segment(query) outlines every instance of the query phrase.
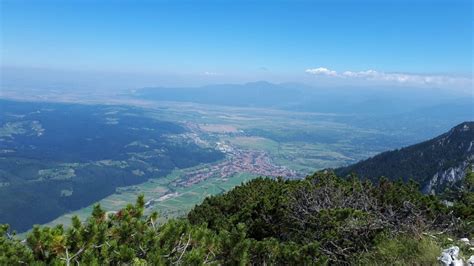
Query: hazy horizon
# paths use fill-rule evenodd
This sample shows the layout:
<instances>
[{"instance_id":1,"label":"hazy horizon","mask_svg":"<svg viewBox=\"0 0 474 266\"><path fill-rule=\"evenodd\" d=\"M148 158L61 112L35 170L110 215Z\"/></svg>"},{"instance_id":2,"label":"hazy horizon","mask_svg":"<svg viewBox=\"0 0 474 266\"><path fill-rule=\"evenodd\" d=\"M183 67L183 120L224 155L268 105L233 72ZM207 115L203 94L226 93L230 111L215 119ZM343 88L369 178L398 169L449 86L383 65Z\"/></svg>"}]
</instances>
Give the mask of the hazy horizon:
<instances>
[{"instance_id":1,"label":"hazy horizon","mask_svg":"<svg viewBox=\"0 0 474 266\"><path fill-rule=\"evenodd\" d=\"M70 265L172 265L436 265L440 260L446 265L461 264L457 252L474 263L474 229L474 139L473 0L0 0L0 225L0 265L33 264Z\"/></svg>"},{"instance_id":2,"label":"hazy horizon","mask_svg":"<svg viewBox=\"0 0 474 266\"><path fill-rule=\"evenodd\" d=\"M102 87L126 86L130 89L148 86L199 86L211 84L244 83L263 80L274 83L301 83L313 86L403 86L415 88L438 88L472 94L472 2L463 0L451 1L362 1L358 2L338 1L261 2L241 2L201 1L195 4L188 1L169 2L165 1L103 1L99 2L65 1L5 1L1 2L2 23L1 30L1 59L2 85L15 86L14 82L37 81L60 84L101 88Z\"/></svg>"}]
</instances>

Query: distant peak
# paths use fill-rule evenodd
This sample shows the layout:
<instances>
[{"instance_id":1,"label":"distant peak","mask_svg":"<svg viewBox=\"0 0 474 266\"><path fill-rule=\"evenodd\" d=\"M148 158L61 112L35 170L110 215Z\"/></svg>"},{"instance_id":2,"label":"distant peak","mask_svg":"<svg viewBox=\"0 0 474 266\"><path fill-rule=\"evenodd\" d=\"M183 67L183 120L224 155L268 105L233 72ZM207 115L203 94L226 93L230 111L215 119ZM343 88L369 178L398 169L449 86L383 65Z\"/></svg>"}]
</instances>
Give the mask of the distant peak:
<instances>
[{"instance_id":1,"label":"distant peak","mask_svg":"<svg viewBox=\"0 0 474 266\"><path fill-rule=\"evenodd\" d=\"M474 131L474 121L466 121L456 126L451 130L457 132Z\"/></svg>"},{"instance_id":2,"label":"distant peak","mask_svg":"<svg viewBox=\"0 0 474 266\"><path fill-rule=\"evenodd\" d=\"M244 84L244 85L249 86L273 86L277 84L274 84L267 81L257 81L253 82L249 82Z\"/></svg>"}]
</instances>

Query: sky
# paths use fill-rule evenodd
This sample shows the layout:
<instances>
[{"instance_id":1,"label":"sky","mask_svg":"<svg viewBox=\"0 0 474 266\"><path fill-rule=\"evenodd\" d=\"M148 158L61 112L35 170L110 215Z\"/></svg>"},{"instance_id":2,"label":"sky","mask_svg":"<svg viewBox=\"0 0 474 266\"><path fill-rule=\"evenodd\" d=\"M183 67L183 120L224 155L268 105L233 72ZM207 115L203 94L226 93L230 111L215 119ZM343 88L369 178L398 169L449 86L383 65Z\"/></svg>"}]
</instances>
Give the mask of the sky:
<instances>
[{"instance_id":1,"label":"sky","mask_svg":"<svg viewBox=\"0 0 474 266\"><path fill-rule=\"evenodd\" d=\"M471 0L357 1L147 1L114 1L72 0L68 1L18 0L1 0L1 69L49 69L57 71L80 71L116 73L133 73L133 75L156 76L164 80L180 79L192 84L265 80L276 82L297 82L335 84L393 84L441 87L466 90L472 89L473 5Z\"/></svg>"}]
</instances>

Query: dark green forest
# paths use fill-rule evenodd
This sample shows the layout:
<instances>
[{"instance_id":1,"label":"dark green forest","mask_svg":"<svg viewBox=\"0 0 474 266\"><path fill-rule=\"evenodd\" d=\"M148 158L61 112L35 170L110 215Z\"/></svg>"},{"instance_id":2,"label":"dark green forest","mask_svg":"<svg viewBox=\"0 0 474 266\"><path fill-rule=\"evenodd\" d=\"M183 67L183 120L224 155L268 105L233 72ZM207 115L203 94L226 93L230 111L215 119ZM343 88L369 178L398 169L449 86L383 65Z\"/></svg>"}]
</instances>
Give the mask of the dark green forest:
<instances>
[{"instance_id":1,"label":"dark green forest","mask_svg":"<svg viewBox=\"0 0 474 266\"><path fill-rule=\"evenodd\" d=\"M474 237L474 173L468 174L459 190L448 192L441 196L426 195L419 192L419 186L414 182L391 181L383 178L374 183L356 178L341 178L330 172L318 172L301 180L258 178L235 188L224 194L207 198L185 217L157 224L158 214L144 215L144 197L139 197L136 202L115 213L106 213L97 204L88 220L81 222L77 217L73 218L71 227L67 228L60 225L53 228L36 226L28 235L25 241L21 241L4 224L0 230L0 265L37 264L69 265L74 264L97 265L109 264L158 265L178 264L185 265L217 264L236 265L353 264L365 265L382 263L421 265L433 264L443 247L452 243L450 238ZM447 200L453 204L446 204Z\"/></svg>"},{"instance_id":2,"label":"dark green forest","mask_svg":"<svg viewBox=\"0 0 474 266\"><path fill-rule=\"evenodd\" d=\"M10 223L12 228L21 232L29 230L36 223L46 223L67 212L88 206L101 199L116 192L116 188L143 183L151 178L165 176L175 169L191 167L199 164L217 161L224 157L222 153L211 148L204 148L183 139L179 139L180 134L188 132L180 125L172 122L159 120L147 115L143 109L125 106L90 105L51 103L19 102L0 100L0 194L3 198L0 202L0 223ZM132 173L139 170L139 175Z\"/></svg>"},{"instance_id":3,"label":"dark green forest","mask_svg":"<svg viewBox=\"0 0 474 266\"><path fill-rule=\"evenodd\" d=\"M469 121L460 124L443 134L430 140L396 150L384 152L373 157L348 166L339 168L334 171L339 175L345 176L355 172L359 177L370 179L374 181L381 176L386 176L395 179L402 178L406 181L412 179L421 184L422 190L426 193L434 192L442 192L447 186L439 185L429 188L428 184L436 173L451 168L455 168L467 161L467 158L474 158L474 151L471 147L474 142L474 122Z\"/></svg>"}]
</instances>

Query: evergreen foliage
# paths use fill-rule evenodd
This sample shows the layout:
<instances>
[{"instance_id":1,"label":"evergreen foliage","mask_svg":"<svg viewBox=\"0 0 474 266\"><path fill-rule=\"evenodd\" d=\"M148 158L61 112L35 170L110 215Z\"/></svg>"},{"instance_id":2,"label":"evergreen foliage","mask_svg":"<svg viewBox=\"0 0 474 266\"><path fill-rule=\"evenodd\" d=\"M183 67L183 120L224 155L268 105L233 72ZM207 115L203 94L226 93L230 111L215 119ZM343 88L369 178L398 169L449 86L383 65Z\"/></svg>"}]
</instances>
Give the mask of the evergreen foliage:
<instances>
[{"instance_id":1,"label":"evergreen foliage","mask_svg":"<svg viewBox=\"0 0 474 266\"><path fill-rule=\"evenodd\" d=\"M435 174L445 171L451 168L464 167L463 165L471 165L474 157L474 149L470 148L474 140L474 121L469 121L460 124L443 134L430 140L396 150L381 153L373 157L348 166L335 169L335 172L340 176L345 176L355 173L360 177L376 181L379 176L387 176L395 180L401 178L405 181L412 179L419 183L427 193L432 191L426 190L427 186ZM438 193L443 191L447 187L458 185L447 182L440 184L434 184L430 189Z\"/></svg>"},{"instance_id":2,"label":"evergreen foliage","mask_svg":"<svg viewBox=\"0 0 474 266\"><path fill-rule=\"evenodd\" d=\"M207 198L190 212L187 218L169 220L162 224L157 224L158 214L144 215L145 206L143 196L138 197L137 202L115 213L107 213L96 204L90 217L83 223L75 216L69 229L59 225L53 228L36 226L28 235L25 241L18 240L5 224L0 227L0 265L69 265L73 264L98 265L110 264L151 265L167 265L171 264L188 265L216 264L221 265L273 265L366 264L384 263L393 264L429 264L435 262L443 241L425 235L438 232L454 237L473 237L473 173L469 174L462 191L453 201L452 208L443 203L441 198L422 194L415 183L393 182L382 178L376 185L356 178L342 179L332 173L320 172L301 180L293 180L258 178L221 195Z\"/></svg>"}]
</instances>

